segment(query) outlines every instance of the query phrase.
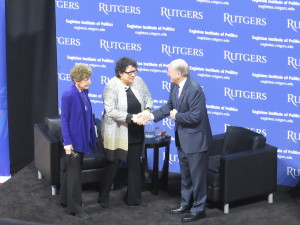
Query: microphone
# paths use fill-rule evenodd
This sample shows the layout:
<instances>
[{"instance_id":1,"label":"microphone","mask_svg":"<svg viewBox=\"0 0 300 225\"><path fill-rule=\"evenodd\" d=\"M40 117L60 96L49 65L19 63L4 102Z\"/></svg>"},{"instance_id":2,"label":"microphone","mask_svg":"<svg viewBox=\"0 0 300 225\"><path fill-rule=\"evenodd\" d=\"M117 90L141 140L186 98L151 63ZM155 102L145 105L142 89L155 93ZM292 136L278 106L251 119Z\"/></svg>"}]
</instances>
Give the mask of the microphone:
<instances>
[{"instance_id":1,"label":"microphone","mask_svg":"<svg viewBox=\"0 0 300 225\"><path fill-rule=\"evenodd\" d=\"M75 150L71 150L71 155L75 158L77 158L79 155L79 153L74 151Z\"/></svg>"}]
</instances>

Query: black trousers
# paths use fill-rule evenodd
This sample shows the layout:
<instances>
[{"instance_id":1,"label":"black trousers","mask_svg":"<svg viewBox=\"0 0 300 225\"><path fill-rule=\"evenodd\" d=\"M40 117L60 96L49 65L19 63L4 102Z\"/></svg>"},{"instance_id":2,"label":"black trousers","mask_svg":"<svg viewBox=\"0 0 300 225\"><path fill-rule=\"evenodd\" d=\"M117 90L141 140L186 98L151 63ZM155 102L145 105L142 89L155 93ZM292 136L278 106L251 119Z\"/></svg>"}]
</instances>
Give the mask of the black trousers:
<instances>
[{"instance_id":1,"label":"black trousers","mask_svg":"<svg viewBox=\"0 0 300 225\"><path fill-rule=\"evenodd\" d=\"M125 198L126 203L130 205L139 205L141 202L142 183L141 172L141 166L140 159L142 147L142 143L135 144L129 144L129 147L127 157L128 181L127 188L127 192ZM100 182L99 197L99 201L103 203L109 203L109 193L118 170L120 161L116 160L108 165L105 170L102 178Z\"/></svg>"},{"instance_id":2,"label":"black trousers","mask_svg":"<svg viewBox=\"0 0 300 225\"><path fill-rule=\"evenodd\" d=\"M72 154L62 158L60 162L61 167L60 178L60 183L61 185L59 193L60 202L67 205L67 209L68 213L74 214L82 210L82 185L81 176L82 164L84 153L79 153L75 158Z\"/></svg>"}]
</instances>

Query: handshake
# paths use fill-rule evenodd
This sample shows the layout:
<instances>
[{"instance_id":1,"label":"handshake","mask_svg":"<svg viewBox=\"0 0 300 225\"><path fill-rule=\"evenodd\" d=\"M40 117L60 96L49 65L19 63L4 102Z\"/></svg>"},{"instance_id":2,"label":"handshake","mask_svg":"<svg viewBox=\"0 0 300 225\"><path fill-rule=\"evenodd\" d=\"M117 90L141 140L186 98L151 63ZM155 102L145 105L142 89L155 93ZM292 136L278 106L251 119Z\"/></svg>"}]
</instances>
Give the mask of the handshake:
<instances>
[{"instance_id":1,"label":"handshake","mask_svg":"<svg viewBox=\"0 0 300 225\"><path fill-rule=\"evenodd\" d=\"M140 125L144 125L149 121L154 119L152 114L147 110L145 110L142 112L137 114L133 114L132 121L137 124Z\"/></svg>"}]
</instances>

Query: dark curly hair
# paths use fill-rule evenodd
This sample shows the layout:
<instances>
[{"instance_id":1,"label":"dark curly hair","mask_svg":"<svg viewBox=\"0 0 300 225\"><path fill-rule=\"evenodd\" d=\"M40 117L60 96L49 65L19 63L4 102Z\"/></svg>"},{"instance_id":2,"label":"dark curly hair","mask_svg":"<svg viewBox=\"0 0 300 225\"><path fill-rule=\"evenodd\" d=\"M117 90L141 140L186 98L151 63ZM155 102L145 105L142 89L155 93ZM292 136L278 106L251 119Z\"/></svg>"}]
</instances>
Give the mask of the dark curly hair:
<instances>
[{"instance_id":1,"label":"dark curly hair","mask_svg":"<svg viewBox=\"0 0 300 225\"><path fill-rule=\"evenodd\" d=\"M128 57L121 57L117 62L115 67L115 71L116 77L120 78L119 72L123 73L124 71L125 73L126 67L131 66L137 68L138 64L137 66L137 61L134 60Z\"/></svg>"}]
</instances>

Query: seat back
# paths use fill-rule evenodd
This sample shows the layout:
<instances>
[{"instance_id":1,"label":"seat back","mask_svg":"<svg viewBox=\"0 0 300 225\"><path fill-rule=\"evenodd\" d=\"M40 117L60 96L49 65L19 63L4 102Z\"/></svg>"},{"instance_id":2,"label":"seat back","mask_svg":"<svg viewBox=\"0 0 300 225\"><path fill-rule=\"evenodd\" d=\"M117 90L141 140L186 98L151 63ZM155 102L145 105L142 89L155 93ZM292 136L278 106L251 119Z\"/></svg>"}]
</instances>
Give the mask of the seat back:
<instances>
[{"instance_id":1,"label":"seat back","mask_svg":"<svg viewBox=\"0 0 300 225\"><path fill-rule=\"evenodd\" d=\"M228 126L226 132L225 136L224 143L221 153L223 155L239 152L250 150L254 150L265 146L266 140L264 136L260 134L243 127L232 126Z\"/></svg>"},{"instance_id":2,"label":"seat back","mask_svg":"<svg viewBox=\"0 0 300 225\"><path fill-rule=\"evenodd\" d=\"M59 115L55 115L57 116L45 117L45 125L54 137L60 142L62 139L62 133L61 128L60 117Z\"/></svg>"}]
</instances>

